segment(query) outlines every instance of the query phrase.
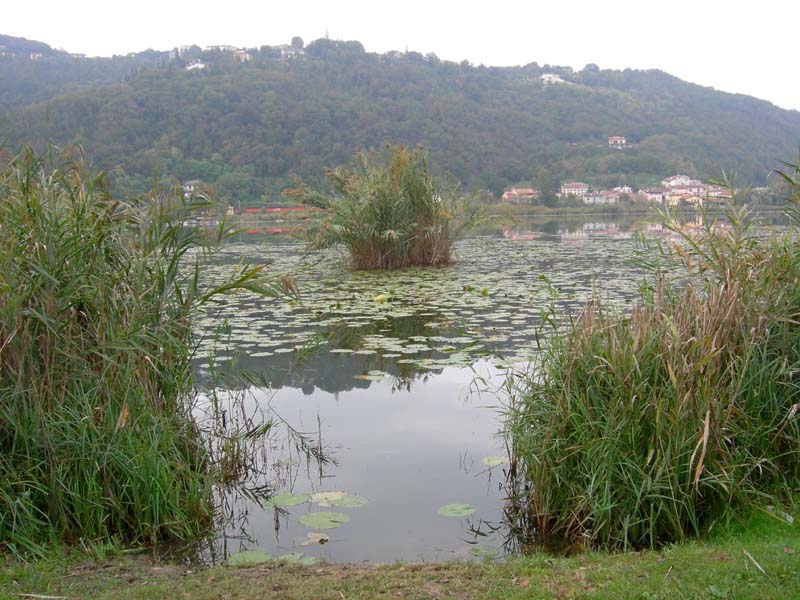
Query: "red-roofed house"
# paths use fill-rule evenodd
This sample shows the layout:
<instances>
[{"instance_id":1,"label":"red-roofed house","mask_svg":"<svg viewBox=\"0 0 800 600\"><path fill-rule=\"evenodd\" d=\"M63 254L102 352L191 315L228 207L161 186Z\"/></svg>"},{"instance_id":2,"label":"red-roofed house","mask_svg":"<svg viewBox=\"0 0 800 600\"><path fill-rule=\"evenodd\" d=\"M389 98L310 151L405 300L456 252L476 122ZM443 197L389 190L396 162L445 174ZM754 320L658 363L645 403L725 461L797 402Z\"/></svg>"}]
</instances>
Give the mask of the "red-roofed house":
<instances>
[{"instance_id":1,"label":"red-roofed house","mask_svg":"<svg viewBox=\"0 0 800 600\"><path fill-rule=\"evenodd\" d=\"M619 148L625 147L627 143L626 138L622 136L610 136L608 139L608 143L610 147L614 147Z\"/></svg>"},{"instance_id":2,"label":"red-roofed house","mask_svg":"<svg viewBox=\"0 0 800 600\"><path fill-rule=\"evenodd\" d=\"M644 196L648 201L655 202L664 203L666 199L666 196L670 189L666 187L646 187L640 189L640 195Z\"/></svg>"},{"instance_id":3,"label":"red-roofed house","mask_svg":"<svg viewBox=\"0 0 800 600\"><path fill-rule=\"evenodd\" d=\"M501 201L513 204L522 204L531 203L538 198L538 191L532 188L510 188L505 191L501 197Z\"/></svg>"}]
</instances>

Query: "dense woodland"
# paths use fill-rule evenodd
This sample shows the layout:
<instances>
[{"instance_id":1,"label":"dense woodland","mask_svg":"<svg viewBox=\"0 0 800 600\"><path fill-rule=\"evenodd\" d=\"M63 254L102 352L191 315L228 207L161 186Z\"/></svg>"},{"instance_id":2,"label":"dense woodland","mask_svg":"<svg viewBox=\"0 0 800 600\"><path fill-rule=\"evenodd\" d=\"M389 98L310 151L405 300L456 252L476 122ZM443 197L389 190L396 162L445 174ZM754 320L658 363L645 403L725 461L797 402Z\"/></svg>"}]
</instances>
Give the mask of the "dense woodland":
<instances>
[{"instance_id":1,"label":"dense woodland","mask_svg":"<svg viewBox=\"0 0 800 600\"><path fill-rule=\"evenodd\" d=\"M50 145L81 144L95 166L113 169L116 186L125 191L144 191L157 179L165 183L198 179L212 186L221 198L244 206L287 201L279 193L298 177L314 185L323 183L325 168L348 163L356 150L390 143L426 146L434 168L453 175L468 190L487 190L498 196L506 186L531 183L546 193L566 179L579 179L595 185L649 185L679 171L705 180L733 173L741 184L763 185L776 160L796 155L800 132L800 112L783 110L765 101L690 84L660 71L602 70L591 64L580 71L532 63L522 67L490 67L450 62L414 52L378 54L365 52L360 43L319 39L305 46L303 54L287 58L275 47L248 48L249 61L239 62L231 51L204 51L195 46L172 52L149 51L123 57L79 58L40 43L0 35L0 135L10 150L26 142L41 150ZM631 146L623 150L608 148L607 137L624 135ZM558 73L566 83L543 84L542 73ZM205 69L185 70L192 60L203 60Z\"/></svg>"}]
</instances>

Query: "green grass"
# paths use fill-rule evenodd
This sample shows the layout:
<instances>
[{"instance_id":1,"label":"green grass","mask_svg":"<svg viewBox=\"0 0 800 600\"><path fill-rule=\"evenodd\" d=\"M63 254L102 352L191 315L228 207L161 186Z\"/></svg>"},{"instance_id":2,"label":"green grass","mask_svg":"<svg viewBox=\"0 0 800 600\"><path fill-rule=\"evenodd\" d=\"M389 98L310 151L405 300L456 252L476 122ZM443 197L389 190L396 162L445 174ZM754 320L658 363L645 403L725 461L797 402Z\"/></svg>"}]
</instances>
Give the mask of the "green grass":
<instances>
[{"instance_id":1,"label":"green grass","mask_svg":"<svg viewBox=\"0 0 800 600\"><path fill-rule=\"evenodd\" d=\"M125 557L114 555L88 561L81 555L52 558L32 565L10 564L0 575L0 599L19 598L16 594L31 593L83 598L160 600L164 598L233 599L277 598L293 599L452 598L468 599L559 598L588 598L685 599L694 598L763 599L800 597L800 527L784 524L763 513L754 513L749 519L732 524L704 541L685 542L658 550L617 554L592 552L569 558L555 558L542 554L500 562L423 564L398 564L378 566L322 564L308 567L271 565L237 569L225 567L198 570L155 563L145 556Z\"/></svg>"},{"instance_id":2,"label":"green grass","mask_svg":"<svg viewBox=\"0 0 800 600\"><path fill-rule=\"evenodd\" d=\"M244 288L272 292L257 268L236 267L222 285L214 287L204 283L202 265L227 232L222 225L215 240L182 225L193 212L209 207L203 197L186 202L179 193L162 193L146 199L119 200L110 195L104 174L93 174L79 161L60 156L50 163L25 151L0 171L0 543L0 547L19 555L42 554L51 543L87 544L104 543L135 544L194 537L208 530L214 515L213 494L224 458L211 452L190 412L197 394L190 361L196 348L191 321L199 307L220 294Z\"/></svg>"},{"instance_id":3,"label":"green grass","mask_svg":"<svg viewBox=\"0 0 800 600\"><path fill-rule=\"evenodd\" d=\"M289 193L307 204L329 209L328 216L310 230L312 250L340 245L347 249L352 267L359 269L390 269L411 266L443 265L450 263L452 246L458 231L473 220L474 215L466 216L465 201L454 187L437 184L429 173L427 155L422 149L410 150L404 147L387 147L384 156L374 153L359 153L352 168L346 169L339 168L328 173L328 180L333 191L330 197L302 187Z\"/></svg>"},{"instance_id":4,"label":"green grass","mask_svg":"<svg viewBox=\"0 0 800 600\"><path fill-rule=\"evenodd\" d=\"M541 361L520 377L509 412L509 436L519 483L519 527L532 542L557 540L567 544L623 549L657 546L701 535L751 506L767 502L780 505L789 491L800 487L800 389L797 377L800 367L800 246L793 231L763 240L749 230L742 213L730 213L731 227L722 227L707 218L705 229L661 249L664 257L680 264L685 276L676 284L658 276L631 314L623 315L597 301L586 307L564 332L552 336ZM800 186L795 187L795 201L800 201Z\"/></svg>"}]
</instances>

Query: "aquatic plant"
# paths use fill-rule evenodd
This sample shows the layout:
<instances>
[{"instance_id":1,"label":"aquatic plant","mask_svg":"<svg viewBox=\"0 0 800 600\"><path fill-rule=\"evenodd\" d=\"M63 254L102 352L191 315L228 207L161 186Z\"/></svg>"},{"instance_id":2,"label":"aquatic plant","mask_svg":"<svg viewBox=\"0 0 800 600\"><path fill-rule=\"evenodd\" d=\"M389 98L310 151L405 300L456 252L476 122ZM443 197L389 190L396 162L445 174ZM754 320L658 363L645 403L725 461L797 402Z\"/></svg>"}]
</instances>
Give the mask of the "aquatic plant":
<instances>
[{"instance_id":1,"label":"aquatic plant","mask_svg":"<svg viewBox=\"0 0 800 600\"><path fill-rule=\"evenodd\" d=\"M616 548L654 546L702 534L746 506L769 501L778 505L786 491L800 486L800 325L800 245L795 232L763 238L747 226L745 212L730 212L730 223L722 226L707 217L702 231L687 233L674 222L669 225L680 241L662 247L661 256L681 267L684 276L678 281L661 277L643 291L640 303L627 316L595 300L563 331L553 334L540 360L516 382L509 411L508 435L513 454L512 471L518 483L514 516L534 540ZM800 206L800 186L797 167L785 179L792 183L794 207Z\"/></svg>"},{"instance_id":2,"label":"aquatic plant","mask_svg":"<svg viewBox=\"0 0 800 600\"><path fill-rule=\"evenodd\" d=\"M437 183L429 172L427 155L424 150L388 146L384 153L360 152L351 168L338 168L328 172L327 177L333 193L327 196L303 186L287 192L309 205L329 209L328 215L310 230L310 247L314 249L343 246L348 250L352 266L357 269L390 269L415 265L441 265L450 263L453 242L459 231L475 220L476 211L469 212L466 201L458 192L457 187Z\"/></svg>"},{"instance_id":3,"label":"aquatic plant","mask_svg":"<svg viewBox=\"0 0 800 600\"><path fill-rule=\"evenodd\" d=\"M205 285L203 263L229 231L223 222L213 239L183 224L193 213L210 207L207 198L184 199L180 193L156 193L148 199L119 200L111 196L104 174L92 174L81 160L59 155L52 164L25 150L0 170L0 545L17 554L38 553L51 541L142 543L195 536L207 529L213 517L212 493L231 455L210 455L191 413L196 394L191 363L196 347L191 324L198 307L220 295L242 289L274 295L278 288L265 278L261 267L234 266L221 283Z\"/></svg>"}]
</instances>

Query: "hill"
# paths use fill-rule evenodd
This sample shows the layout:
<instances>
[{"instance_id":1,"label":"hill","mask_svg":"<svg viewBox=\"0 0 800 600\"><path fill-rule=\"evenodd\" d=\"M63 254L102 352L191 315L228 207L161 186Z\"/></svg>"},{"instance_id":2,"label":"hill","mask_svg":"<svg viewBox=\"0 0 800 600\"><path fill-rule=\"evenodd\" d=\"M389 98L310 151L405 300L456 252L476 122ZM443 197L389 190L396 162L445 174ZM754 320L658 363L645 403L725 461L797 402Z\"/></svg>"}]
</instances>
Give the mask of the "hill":
<instances>
[{"instance_id":1,"label":"hill","mask_svg":"<svg viewBox=\"0 0 800 600\"><path fill-rule=\"evenodd\" d=\"M274 197L296 176L320 183L325 167L349 162L355 150L389 143L427 146L433 165L454 175L469 189L488 189L498 196L507 185L532 181L541 188L553 187L555 181L576 178L598 185L647 185L678 171L705 179L733 172L743 184L762 184L777 160L795 156L800 138L800 112L783 110L765 101L687 83L660 71L604 70L588 64L582 71L533 63L522 67L489 67L450 62L414 52L378 54L365 52L360 43L320 39L305 47L217 48L203 50L196 46L166 52L149 51L122 57L90 59L55 51L32 60L24 55L0 56L0 133L11 146L80 143L99 167L124 166L116 184L130 190L147 188L155 174L166 179L199 179L215 186L219 194L243 205ZM608 136L625 136L629 146L623 150L608 147Z\"/></svg>"}]
</instances>

